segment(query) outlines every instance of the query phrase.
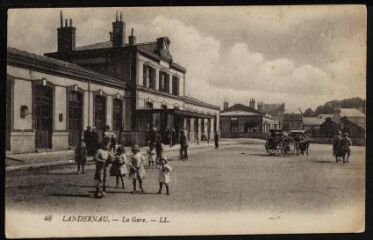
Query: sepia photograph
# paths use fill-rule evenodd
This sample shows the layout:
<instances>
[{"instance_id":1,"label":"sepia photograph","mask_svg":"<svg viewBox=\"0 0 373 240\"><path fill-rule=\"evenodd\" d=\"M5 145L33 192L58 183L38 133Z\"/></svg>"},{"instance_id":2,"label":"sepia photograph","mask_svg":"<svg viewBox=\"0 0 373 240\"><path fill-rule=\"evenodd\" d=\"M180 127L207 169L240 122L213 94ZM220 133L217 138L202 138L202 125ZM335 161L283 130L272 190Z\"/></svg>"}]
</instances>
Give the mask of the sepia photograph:
<instances>
[{"instance_id":1,"label":"sepia photograph","mask_svg":"<svg viewBox=\"0 0 373 240\"><path fill-rule=\"evenodd\" d=\"M10 8L7 12L7 33L5 135L5 230L7 238L166 236L333 233L360 233L365 231L366 131L366 93L367 11L365 5L268 5L263 6L103 7L61 8Z\"/></svg>"}]
</instances>

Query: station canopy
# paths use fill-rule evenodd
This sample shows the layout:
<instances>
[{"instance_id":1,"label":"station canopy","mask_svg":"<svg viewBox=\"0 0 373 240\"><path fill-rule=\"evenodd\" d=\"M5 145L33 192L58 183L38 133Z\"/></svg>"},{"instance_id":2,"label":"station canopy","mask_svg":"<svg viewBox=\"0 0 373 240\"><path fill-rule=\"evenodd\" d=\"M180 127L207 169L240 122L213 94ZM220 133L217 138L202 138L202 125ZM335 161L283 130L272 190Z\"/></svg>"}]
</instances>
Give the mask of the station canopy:
<instances>
[{"instance_id":1,"label":"station canopy","mask_svg":"<svg viewBox=\"0 0 373 240\"><path fill-rule=\"evenodd\" d=\"M203 113L189 111L185 110L175 109L137 109L139 110L135 110L139 113L147 113L151 114L156 113L170 114L183 116L187 117L206 118L214 118L215 116L215 115Z\"/></svg>"}]
</instances>

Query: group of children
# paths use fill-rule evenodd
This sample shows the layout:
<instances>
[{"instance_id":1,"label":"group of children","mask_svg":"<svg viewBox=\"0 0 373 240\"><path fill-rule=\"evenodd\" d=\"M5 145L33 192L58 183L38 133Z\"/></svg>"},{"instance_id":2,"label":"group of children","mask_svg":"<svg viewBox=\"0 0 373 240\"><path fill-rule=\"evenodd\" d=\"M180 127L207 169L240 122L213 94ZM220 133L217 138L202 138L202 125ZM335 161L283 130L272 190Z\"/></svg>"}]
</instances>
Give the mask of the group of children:
<instances>
[{"instance_id":1,"label":"group of children","mask_svg":"<svg viewBox=\"0 0 373 240\"><path fill-rule=\"evenodd\" d=\"M132 154L128 162L125 149L122 145L118 147L115 152L112 149L111 142L104 139L101 144L94 157L96 168L94 178L96 185L95 198L103 198L106 194L106 184L108 173L112 176L116 177L116 188L118 188L120 183L122 188L124 189L124 177L128 174L133 186L132 193L137 193L137 181L140 192L144 193L143 184L143 180L146 175L145 167L146 159L140 151L139 145L132 146L131 150ZM159 167L159 177L158 175L159 189L158 194L161 194L164 185L168 196L170 193L169 185L171 181L170 174L172 169L164 155L163 148L162 146L156 146L156 155L155 157L154 149L150 148L148 154L149 168ZM78 173L85 173L84 169L87 159L87 150L84 141L81 141L75 149L75 161L76 159Z\"/></svg>"}]
</instances>

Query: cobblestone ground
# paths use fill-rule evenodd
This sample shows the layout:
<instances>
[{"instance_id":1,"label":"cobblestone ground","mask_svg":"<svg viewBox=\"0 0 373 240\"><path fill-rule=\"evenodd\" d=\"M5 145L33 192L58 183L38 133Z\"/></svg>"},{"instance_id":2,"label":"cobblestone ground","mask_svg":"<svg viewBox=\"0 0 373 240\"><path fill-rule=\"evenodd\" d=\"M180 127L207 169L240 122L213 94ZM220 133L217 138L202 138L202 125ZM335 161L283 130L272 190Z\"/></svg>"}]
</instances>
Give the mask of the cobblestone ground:
<instances>
[{"instance_id":1,"label":"cobblestone ground","mask_svg":"<svg viewBox=\"0 0 373 240\"><path fill-rule=\"evenodd\" d=\"M19 210L36 211L47 211L51 210L63 212L89 212L95 209L102 211L128 212L175 211L186 212L211 211L218 212L227 211L258 210L292 212L308 212L316 213L320 211L327 212L334 208L356 204L364 205L365 173L365 147L352 147L351 164L336 163L331 155L331 146L314 144L310 146L310 156L268 156L262 142L221 147L218 151L211 148L190 153L190 161L183 161L175 160L170 162L172 170L171 196L155 194L158 190L158 169L148 169L144 184L145 194L131 194L131 185L127 177L125 184L126 189L114 189L115 179L111 176L108 182L109 186L107 196L102 199L93 199L94 185L94 166L89 164L85 175L77 175L75 166L66 166L35 170L6 172L6 207Z\"/></svg>"}]
</instances>

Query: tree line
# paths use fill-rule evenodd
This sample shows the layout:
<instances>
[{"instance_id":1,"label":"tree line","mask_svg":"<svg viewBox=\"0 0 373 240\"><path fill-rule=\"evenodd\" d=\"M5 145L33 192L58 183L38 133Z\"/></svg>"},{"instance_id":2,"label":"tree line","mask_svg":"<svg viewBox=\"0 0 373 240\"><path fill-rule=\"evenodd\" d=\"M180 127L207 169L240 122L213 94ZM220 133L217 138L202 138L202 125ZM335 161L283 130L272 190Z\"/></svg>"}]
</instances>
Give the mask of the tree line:
<instances>
[{"instance_id":1,"label":"tree line","mask_svg":"<svg viewBox=\"0 0 373 240\"><path fill-rule=\"evenodd\" d=\"M312 117L316 116L320 114L331 114L336 113L337 110L341 108L354 108L361 109L365 114L366 108L365 110L366 100L359 97L353 97L355 98L350 98L339 100L333 100L329 101L322 105L320 105L314 110L310 108L308 108L304 111L303 116L306 117Z\"/></svg>"}]
</instances>

